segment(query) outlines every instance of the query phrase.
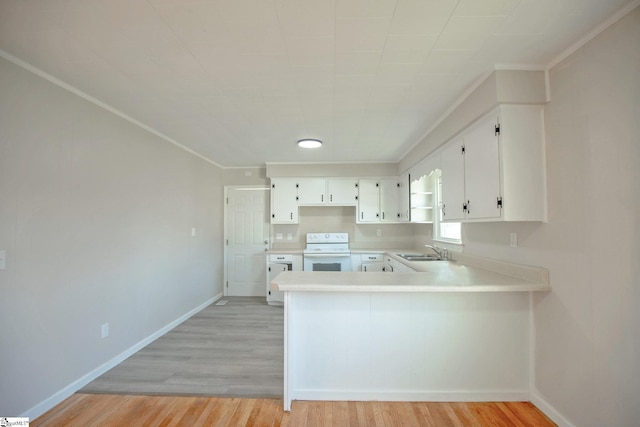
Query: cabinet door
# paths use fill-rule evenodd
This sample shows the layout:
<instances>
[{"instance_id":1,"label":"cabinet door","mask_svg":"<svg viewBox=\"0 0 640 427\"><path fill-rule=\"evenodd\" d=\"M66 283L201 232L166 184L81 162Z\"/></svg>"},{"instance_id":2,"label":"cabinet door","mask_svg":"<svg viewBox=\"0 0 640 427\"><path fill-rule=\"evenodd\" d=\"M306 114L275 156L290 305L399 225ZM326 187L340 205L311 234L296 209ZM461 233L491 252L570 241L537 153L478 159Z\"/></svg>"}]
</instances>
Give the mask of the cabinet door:
<instances>
[{"instance_id":1,"label":"cabinet door","mask_svg":"<svg viewBox=\"0 0 640 427\"><path fill-rule=\"evenodd\" d=\"M357 222L379 222L379 184L377 179L360 179L358 182L358 213Z\"/></svg>"},{"instance_id":2,"label":"cabinet door","mask_svg":"<svg viewBox=\"0 0 640 427\"><path fill-rule=\"evenodd\" d=\"M326 178L301 178L297 180L298 186L297 197L298 195L298 205L323 205L326 201Z\"/></svg>"},{"instance_id":3,"label":"cabinet door","mask_svg":"<svg viewBox=\"0 0 640 427\"><path fill-rule=\"evenodd\" d=\"M298 212L296 180L287 178L272 179L271 198L271 223L276 224L298 224Z\"/></svg>"},{"instance_id":4,"label":"cabinet door","mask_svg":"<svg viewBox=\"0 0 640 427\"><path fill-rule=\"evenodd\" d=\"M465 191L467 207L466 219L499 218L501 214L500 209L497 204L497 200L500 195L500 164L498 140L495 129L497 116L489 116L476 124L464 135L465 155Z\"/></svg>"},{"instance_id":5,"label":"cabinet door","mask_svg":"<svg viewBox=\"0 0 640 427\"><path fill-rule=\"evenodd\" d=\"M357 201L357 178L327 178L327 195L328 199L327 203L333 205L339 205L343 206L348 205L356 205Z\"/></svg>"},{"instance_id":6,"label":"cabinet door","mask_svg":"<svg viewBox=\"0 0 640 427\"><path fill-rule=\"evenodd\" d=\"M388 179L387 178L379 180L380 214L380 222L399 222L399 182L397 178Z\"/></svg>"},{"instance_id":7,"label":"cabinet door","mask_svg":"<svg viewBox=\"0 0 640 427\"><path fill-rule=\"evenodd\" d=\"M270 289L270 282L280 273L288 270L288 266L284 264L273 263L269 263L268 267L267 288L267 301L270 302L274 301L283 302L284 300L284 292Z\"/></svg>"},{"instance_id":8,"label":"cabinet door","mask_svg":"<svg viewBox=\"0 0 640 427\"><path fill-rule=\"evenodd\" d=\"M361 271L366 272L380 272L384 271L384 263L382 262L363 262L361 267Z\"/></svg>"},{"instance_id":9,"label":"cabinet door","mask_svg":"<svg viewBox=\"0 0 640 427\"><path fill-rule=\"evenodd\" d=\"M441 156L442 174L441 178L442 186L442 192L440 196L442 203L442 220L444 221L465 219L465 212L463 207L466 203L465 196L465 159L462 151L463 145L463 141L459 139L451 142L442 152Z\"/></svg>"},{"instance_id":10,"label":"cabinet door","mask_svg":"<svg viewBox=\"0 0 640 427\"><path fill-rule=\"evenodd\" d=\"M394 272L395 261L389 257L385 257L384 260L383 267L385 272Z\"/></svg>"},{"instance_id":11,"label":"cabinet door","mask_svg":"<svg viewBox=\"0 0 640 427\"><path fill-rule=\"evenodd\" d=\"M400 177L398 191L398 210L399 212L398 221L402 222L406 222L410 220L410 189L409 176L410 175L406 174Z\"/></svg>"}]
</instances>

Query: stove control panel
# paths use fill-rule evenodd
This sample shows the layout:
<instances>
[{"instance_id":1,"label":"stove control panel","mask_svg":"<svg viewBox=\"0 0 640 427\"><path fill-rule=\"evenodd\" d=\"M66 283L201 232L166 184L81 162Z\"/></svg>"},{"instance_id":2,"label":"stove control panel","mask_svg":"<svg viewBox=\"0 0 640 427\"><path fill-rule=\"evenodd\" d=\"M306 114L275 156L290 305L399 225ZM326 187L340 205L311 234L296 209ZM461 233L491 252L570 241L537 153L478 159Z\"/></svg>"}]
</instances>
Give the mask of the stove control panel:
<instances>
[{"instance_id":1,"label":"stove control panel","mask_svg":"<svg viewBox=\"0 0 640 427\"><path fill-rule=\"evenodd\" d=\"M306 243L349 243L349 237L348 233L308 233L306 239Z\"/></svg>"}]
</instances>

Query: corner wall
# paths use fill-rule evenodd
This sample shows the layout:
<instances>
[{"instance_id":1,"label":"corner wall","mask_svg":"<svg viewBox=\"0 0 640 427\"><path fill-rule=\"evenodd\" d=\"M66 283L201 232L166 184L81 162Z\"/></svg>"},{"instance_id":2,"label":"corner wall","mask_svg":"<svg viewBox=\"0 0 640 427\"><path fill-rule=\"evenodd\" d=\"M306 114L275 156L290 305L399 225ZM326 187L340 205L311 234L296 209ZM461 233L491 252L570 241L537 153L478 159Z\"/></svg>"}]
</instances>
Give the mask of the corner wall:
<instances>
[{"instance_id":1,"label":"corner wall","mask_svg":"<svg viewBox=\"0 0 640 427\"><path fill-rule=\"evenodd\" d=\"M636 426L640 417L640 253L640 8L636 8L550 70L551 101L545 108L549 223L525 223L463 224L463 239L467 253L549 268L552 292L546 295L536 295L534 300L535 336L535 387L533 401L562 425L589 426ZM512 231L518 234L518 248L509 247L509 235Z\"/></svg>"},{"instance_id":2,"label":"corner wall","mask_svg":"<svg viewBox=\"0 0 640 427\"><path fill-rule=\"evenodd\" d=\"M0 250L7 250L7 269L0 272L0 349L0 412L4 417L21 415L116 356L222 292L223 263L223 200L222 170L2 58L0 63ZM101 339L101 324L109 322L109 337Z\"/></svg>"}]
</instances>

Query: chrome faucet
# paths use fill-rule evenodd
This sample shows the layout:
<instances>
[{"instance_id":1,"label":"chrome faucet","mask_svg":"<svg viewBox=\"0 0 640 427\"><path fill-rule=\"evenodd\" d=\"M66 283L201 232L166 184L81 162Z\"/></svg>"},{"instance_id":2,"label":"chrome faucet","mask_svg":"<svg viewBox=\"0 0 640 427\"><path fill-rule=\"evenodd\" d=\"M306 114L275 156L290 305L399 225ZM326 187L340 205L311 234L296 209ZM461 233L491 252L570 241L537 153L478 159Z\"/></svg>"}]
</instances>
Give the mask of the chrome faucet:
<instances>
[{"instance_id":1,"label":"chrome faucet","mask_svg":"<svg viewBox=\"0 0 640 427\"><path fill-rule=\"evenodd\" d=\"M423 245L426 247L431 249L437 254L438 258L443 259L443 250L437 246L427 245Z\"/></svg>"}]
</instances>

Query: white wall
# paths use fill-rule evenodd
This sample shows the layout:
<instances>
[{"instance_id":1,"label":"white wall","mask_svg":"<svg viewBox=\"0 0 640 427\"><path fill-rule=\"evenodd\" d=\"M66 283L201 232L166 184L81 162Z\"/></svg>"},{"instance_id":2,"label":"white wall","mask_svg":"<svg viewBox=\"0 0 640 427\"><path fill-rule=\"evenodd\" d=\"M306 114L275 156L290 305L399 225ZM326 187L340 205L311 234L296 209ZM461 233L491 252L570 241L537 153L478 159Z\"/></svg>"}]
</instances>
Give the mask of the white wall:
<instances>
[{"instance_id":1,"label":"white wall","mask_svg":"<svg viewBox=\"0 0 640 427\"><path fill-rule=\"evenodd\" d=\"M0 414L9 417L23 413L222 291L222 236L223 232L222 169L186 152L67 91L0 58L0 250L7 250L7 269L0 272ZM110 337L101 340L101 324L110 322ZM196 227L196 237L191 237L191 227Z\"/></svg>"},{"instance_id":2,"label":"white wall","mask_svg":"<svg viewBox=\"0 0 640 427\"><path fill-rule=\"evenodd\" d=\"M299 210L299 224L291 225L276 224L271 226L271 239L273 249L304 249L306 245L306 234L316 232L340 232L349 234L351 248L356 249L410 249L416 246L416 228L421 226L425 228L426 224L396 224L382 223L356 224L356 208L344 206L301 206ZM282 234L283 240L275 239L278 233ZM287 234L291 234L292 240L287 240ZM377 235L380 229L380 236Z\"/></svg>"},{"instance_id":3,"label":"white wall","mask_svg":"<svg viewBox=\"0 0 640 427\"><path fill-rule=\"evenodd\" d=\"M543 409L554 411L568 423L578 426L636 426L640 417L640 7L636 9L590 41L550 70L551 101L545 108L549 217L548 224L465 224L463 228L464 252L549 268L553 292L535 297L535 383L538 395L536 401ZM519 248L509 248L509 232L518 232Z\"/></svg>"}]
</instances>

